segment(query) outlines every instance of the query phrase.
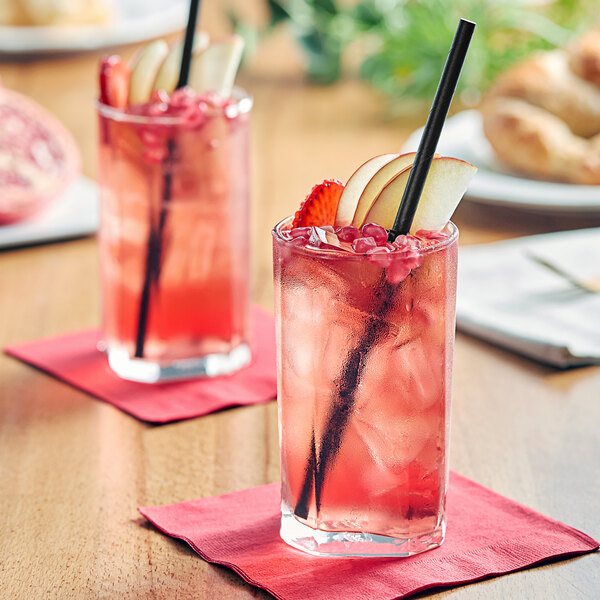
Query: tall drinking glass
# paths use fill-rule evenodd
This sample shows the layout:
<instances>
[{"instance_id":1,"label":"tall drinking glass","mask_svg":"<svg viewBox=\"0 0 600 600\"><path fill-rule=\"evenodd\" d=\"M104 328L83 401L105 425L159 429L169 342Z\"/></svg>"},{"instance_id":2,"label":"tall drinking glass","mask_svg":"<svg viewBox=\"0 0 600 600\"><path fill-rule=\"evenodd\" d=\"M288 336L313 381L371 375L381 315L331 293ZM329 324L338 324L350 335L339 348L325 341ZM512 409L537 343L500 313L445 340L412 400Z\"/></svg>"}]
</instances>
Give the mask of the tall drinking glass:
<instances>
[{"instance_id":1,"label":"tall drinking glass","mask_svg":"<svg viewBox=\"0 0 600 600\"><path fill-rule=\"evenodd\" d=\"M417 250L384 255L369 255L301 246L288 233L292 219L286 219L273 229L276 321L277 325L282 514L280 535L288 544L313 554L359 556L406 556L439 546L444 540L450 413L450 398L454 336L458 229L450 222L444 231L444 239L432 240Z\"/></svg>"},{"instance_id":2,"label":"tall drinking glass","mask_svg":"<svg viewBox=\"0 0 600 600\"><path fill-rule=\"evenodd\" d=\"M250 362L249 319L248 133L251 98L242 90L235 90L232 99L221 105L208 105L187 115L135 114L99 104L99 179L101 200L100 255L103 308L103 341L111 368L123 378L147 382L202 375L214 376L231 372Z\"/></svg>"}]
</instances>

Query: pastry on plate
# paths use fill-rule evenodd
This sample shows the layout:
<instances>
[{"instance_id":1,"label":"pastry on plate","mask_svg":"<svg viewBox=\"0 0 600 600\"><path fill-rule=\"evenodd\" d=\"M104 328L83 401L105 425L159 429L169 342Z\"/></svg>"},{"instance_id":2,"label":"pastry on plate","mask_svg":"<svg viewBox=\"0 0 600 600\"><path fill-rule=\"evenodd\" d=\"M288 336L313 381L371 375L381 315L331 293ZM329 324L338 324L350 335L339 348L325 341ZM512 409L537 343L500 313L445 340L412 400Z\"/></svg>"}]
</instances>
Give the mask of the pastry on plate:
<instances>
[{"instance_id":1,"label":"pastry on plate","mask_svg":"<svg viewBox=\"0 0 600 600\"><path fill-rule=\"evenodd\" d=\"M500 76L481 105L484 132L499 159L512 169L532 177L578 184L600 185L600 30L595 30L578 39L567 48L538 53L512 66Z\"/></svg>"},{"instance_id":2,"label":"pastry on plate","mask_svg":"<svg viewBox=\"0 0 600 600\"><path fill-rule=\"evenodd\" d=\"M81 24L102 23L110 20L113 12L110 0L0 0L0 25L17 26L75 25Z\"/></svg>"}]
</instances>

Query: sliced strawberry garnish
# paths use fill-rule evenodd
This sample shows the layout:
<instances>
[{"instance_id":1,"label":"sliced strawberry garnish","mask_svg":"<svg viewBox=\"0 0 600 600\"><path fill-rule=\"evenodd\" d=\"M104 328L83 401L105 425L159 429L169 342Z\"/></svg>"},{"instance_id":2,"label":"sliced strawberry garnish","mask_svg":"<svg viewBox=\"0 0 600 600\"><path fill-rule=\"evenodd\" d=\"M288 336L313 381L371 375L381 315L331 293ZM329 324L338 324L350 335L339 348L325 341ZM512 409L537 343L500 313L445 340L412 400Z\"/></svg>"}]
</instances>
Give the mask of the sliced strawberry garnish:
<instances>
[{"instance_id":1,"label":"sliced strawberry garnish","mask_svg":"<svg viewBox=\"0 0 600 600\"><path fill-rule=\"evenodd\" d=\"M105 104L118 108L125 108L128 102L129 90L130 70L119 55L106 56L101 60L99 77L100 83L100 101Z\"/></svg>"},{"instance_id":2,"label":"sliced strawberry garnish","mask_svg":"<svg viewBox=\"0 0 600 600\"><path fill-rule=\"evenodd\" d=\"M339 181L335 180L326 180L322 183L315 186L302 204L300 208L295 214L294 220L292 224L292 228L303 227L333 225L340 197L344 188L344 184Z\"/></svg>"}]
</instances>

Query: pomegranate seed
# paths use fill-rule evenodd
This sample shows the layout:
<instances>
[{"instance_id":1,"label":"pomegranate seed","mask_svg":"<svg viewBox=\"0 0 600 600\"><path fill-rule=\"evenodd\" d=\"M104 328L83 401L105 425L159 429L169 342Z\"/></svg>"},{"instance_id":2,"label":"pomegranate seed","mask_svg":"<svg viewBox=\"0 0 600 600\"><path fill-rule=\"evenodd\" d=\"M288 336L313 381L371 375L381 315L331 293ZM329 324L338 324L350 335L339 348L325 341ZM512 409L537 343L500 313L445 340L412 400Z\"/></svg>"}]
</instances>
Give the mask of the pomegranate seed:
<instances>
[{"instance_id":1,"label":"pomegranate seed","mask_svg":"<svg viewBox=\"0 0 600 600\"><path fill-rule=\"evenodd\" d=\"M193 102L195 97L195 93L191 88L186 86L182 88L177 89L172 93L171 98L170 106L173 108L189 107Z\"/></svg>"},{"instance_id":2,"label":"pomegranate seed","mask_svg":"<svg viewBox=\"0 0 600 600\"><path fill-rule=\"evenodd\" d=\"M161 145L161 139L160 135L150 128L145 128L140 130L140 137L145 144L149 147L155 148Z\"/></svg>"},{"instance_id":3,"label":"pomegranate seed","mask_svg":"<svg viewBox=\"0 0 600 600\"><path fill-rule=\"evenodd\" d=\"M422 262L422 255L420 252L412 251L405 258L406 261L412 270L420 266Z\"/></svg>"},{"instance_id":4,"label":"pomegranate seed","mask_svg":"<svg viewBox=\"0 0 600 600\"><path fill-rule=\"evenodd\" d=\"M165 149L159 146L154 147L150 146L144 151L143 156L144 160L149 163L153 163L157 164L162 162L165 158L167 153Z\"/></svg>"},{"instance_id":5,"label":"pomegranate seed","mask_svg":"<svg viewBox=\"0 0 600 600\"><path fill-rule=\"evenodd\" d=\"M412 236L407 236L406 241L406 245L414 247L412 248L420 249L422 246L422 241Z\"/></svg>"},{"instance_id":6,"label":"pomegranate seed","mask_svg":"<svg viewBox=\"0 0 600 600\"><path fill-rule=\"evenodd\" d=\"M369 250L378 247L373 237L364 237L355 239L352 243L353 250L357 253L365 253Z\"/></svg>"},{"instance_id":7,"label":"pomegranate seed","mask_svg":"<svg viewBox=\"0 0 600 600\"><path fill-rule=\"evenodd\" d=\"M345 226L337 229L336 232L340 241L351 243L356 239L360 238L361 236L359 229L353 226Z\"/></svg>"},{"instance_id":8,"label":"pomegranate seed","mask_svg":"<svg viewBox=\"0 0 600 600\"><path fill-rule=\"evenodd\" d=\"M361 229L362 235L366 237L372 237L375 241L378 246L384 245L387 242L388 234L387 230L383 227L377 224L373 223L368 223L363 225Z\"/></svg>"},{"instance_id":9,"label":"pomegranate seed","mask_svg":"<svg viewBox=\"0 0 600 600\"><path fill-rule=\"evenodd\" d=\"M406 245L407 236L405 235L398 235L393 243L396 247L400 248Z\"/></svg>"},{"instance_id":10,"label":"pomegranate seed","mask_svg":"<svg viewBox=\"0 0 600 600\"><path fill-rule=\"evenodd\" d=\"M164 104L168 105L170 99L168 93L160 88L159 90L155 90L152 94L150 98L150 104Z\"/></svg>"},{"instance_id":11,"label":"pomegranate seed","mask_svg":"<svg viewBox=\"0 0 600 600\"><path fill-rule=\"evenodd\" d=\"M391 284L397 284L403 281L411 272L411 268L407 261L401 259L397 258L392 261L389 267L386 272L387 277Z\"/></svg>"}]
</instances>

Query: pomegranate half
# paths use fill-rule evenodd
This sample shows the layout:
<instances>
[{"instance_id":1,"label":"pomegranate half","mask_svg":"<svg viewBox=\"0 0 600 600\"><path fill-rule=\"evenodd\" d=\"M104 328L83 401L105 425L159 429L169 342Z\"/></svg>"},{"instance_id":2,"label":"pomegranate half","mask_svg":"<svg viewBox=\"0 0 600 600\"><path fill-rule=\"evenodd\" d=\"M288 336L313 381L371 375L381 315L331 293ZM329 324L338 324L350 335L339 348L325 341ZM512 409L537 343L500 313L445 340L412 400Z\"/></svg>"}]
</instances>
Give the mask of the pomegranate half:
<instances>
[{"instance_id":1,"label":"pomegranate half","mask_svg":"<svg viewBox=\"0 0 600 600\"><path fill-rule=\"evenodd\" d=\"M58 196L79 172L81 163L79 151L71 134L53 115L24 95L0 86L0 225L16 222L27 218L39 212Z\"/></svg>"}]
</instances>

